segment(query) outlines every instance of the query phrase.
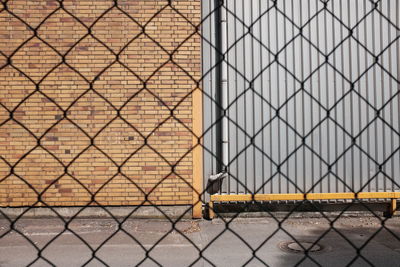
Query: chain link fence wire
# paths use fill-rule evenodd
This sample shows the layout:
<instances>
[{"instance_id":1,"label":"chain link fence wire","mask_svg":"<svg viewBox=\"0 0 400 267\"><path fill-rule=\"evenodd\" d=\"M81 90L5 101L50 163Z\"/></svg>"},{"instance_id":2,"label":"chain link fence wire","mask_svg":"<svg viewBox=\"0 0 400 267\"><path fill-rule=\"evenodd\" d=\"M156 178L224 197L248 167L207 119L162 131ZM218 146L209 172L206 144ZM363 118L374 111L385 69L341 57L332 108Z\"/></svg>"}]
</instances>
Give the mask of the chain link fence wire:
<instances>
[{"instance_id":1,"label":"chain link fence wire","mask_svg":"<svg viewBox=\"0 0 400 267\"><path fill-rule=\"evenodd\" d=\"M361 258L368 265L374 265L362 251L383 229L400 242L400 237L390 228L386 226L388 218L384 218L365 201L355 199L344 203L334 216L328 216L316 202L296 201L281 218L263 203L256 201L241 203L246 211L252 205L264 212L278 225L257 247L230 226L243 214L237 211L227 218L215 208L216 215L222 222L224 229L208 242L206 246L200 246L188 236L187 232L178 227L184 216L197 203L207 206L208 198L207 187L199 193L179 170L179 166L199 145L217 166L212 170L227 172L230 182L239 184L245 194L263 194L266 186L275 176L304 194L312 192L328 176L333 177L349 192L357 193L366 191L377 176L383 176L393 191L399 190L399 174L395 166L399 164L400 131L398 119L399 81L398 61L400 30L398 1L353 1L361 6L359 17L343 19L344 1L314 0L317 9L294 18L295 9L288 11L285 6L291 1L251 1L251 5L266 6L262 13L252 15L249 23L238 13L247 10L244 1L205 1L201 18L197 22L179 9L180 1L156 1L160 9L143 9L148 16L145 21L138 19L135 12L131 13L125 9L125 5L137 5L137 1L108 1L103 11L90 13L91 18L78 16L65 1L38 1L53 8L40 10L46 16L22 16L30 13L35 1L28 1L22 10L13 8L14 0L0 0L0 16L7 16L14 26L20 25L28 31L27 37L21 42L12 41L22 37L10 35L0 37L8 44L7 51L0 51L0 72L10 67L18 75L5 78L18 81L26 78L33 89L11 108L5 104L6 95L1 94L2 118L0 124L1 134L6 135L5 125L12 122L22 128L36 143L31 149L18 154L18 158L11 160L4 154L0 158L4 167L0 183L4 185L10 177L16 177L34 192L34 201L29 205L22 205L24 211L16 217L9 216L3 208L0 213L10 226L0 234L0 241L13 232L26 240L37 255L28 265L34 265L43 261L52 266L57 265L44 253L67 232L80 240L89 250L91 256L82 266L96 262L105 266L113 265L103 260L100 254L101 249L120 232L126 235L145 253L136 266L149 263L164 266L154 255L157 247L174 231L195 249L197 256L189 265L193 266L203 261L212 266L217 266L205 253L227 232L236 236L252 256L242 264L252 266L255 260L261 266L270 264L258 254L279 230L303 248L303 256L297 263L311 262L319 266L325 264L314 258L312 248L332 231L341 236L353 249L354 255L346 265L351 265ZM171 217L151 195L166 180L171 179L171 174L198 194L197 202L177 217ZM118 176L122 176L141 193L140 201L122 218L115 216L107 206L97 200L97 194ZM142 206L154 207L170 225L170 229L150 246L145 246L139 238L123 227ZM176 122L198 140L173 162L169 161L165 151L161 151L148 141L170 118ZM168 165L167 175L156 176L157 183L147 191L137 180L124 173L123 166L143 148L149 149ZM78 206L78 211L69 217L63 216L56 207L45 200L43 195L64 176L68 176L90 195L90 200ZM26 177L17 172L18 165L27 157L39 149L44 150L64 168L61 174L40 190ZM62 230L40 246L16 226L32 209L39 206L48 208L63 224ZM116 223L116 230L96 247L74 230L73 224L86 209L93 206L100 208ZM110 99L113 95L103 95L94 85L114 64L119 64L128 70L127 79L131 76L138 80L141 89L117 106ZM89 141L68 163L43 143L47 134L64 121L73 124ZM94 192L70 169L78 159L89 160L83 156L88 149L95 149L113 163L116 171L101 183ZM329 225L306 249L295 236L283 226L306 203L312 206ZM96 142L103 131L116 120L120 120L130 127L140 141L125 160L117 159ZM140 125L134 125L124 116L123 109L144 91L153 97L169 114L153 128L145 131ZM66 105L42 90L44 80L62 66L78 75L88 88ZM361 206L381 225L363 244L356 243L334 225L356 204ZM70 112L89 92L108 104L116 115L97 127L88 129L75 121ZM149 83L168 64L172 64L194 84L193 90L165 102ZM258 145L257 138L264 128L270 127L277 121L294 134L299 141L294 149L278 159L265 147L269 144ZM327 159L308 142L326 120L333 123L350 142L344 150ZM18 108L38 94L61 110L55 123L51 123L44 129L37 130L38 122L21 121ZM232 166L249 147L262 154L262 164L272 166L273 171L259 184L247 185ZM305 148L327 167L313 179L313 184L307 187L297 184L286 170L289 161L302 156L298 152ZM264 115L261 129L249 131L228 111L246 95L257 96L268 111ZM69 61L68 55L88 37L111 55L108 62L93 63L99 72L89 75L85 69L79 69ZM277 104L257 90L257 78L269 72L272 79L275 74L270 72L274 66L279 66L286 79L292 79L298 87ZM368 159L368 180L357 188L335 172L335 165L343 159L344 155L356 151ZM100 38L94 30L108 14L115 11L135 25L136 32L132 33L128 30L123 34L127 41L120 47L115 48L112 38ZM147 62L142 60L143 69L133 69L121 59L125 50L137 39L143 39L160 50L160 54L151 55L148 60L159 59L162 64L146 74ZM346 90L328 104L307 88L312 78L323 69L342 79ZM179 106L199 90L203 94L204 116L209 116L202 135L197 135L188 123L178 116ZM60 48L64 40L60 39L55 43L47 41L43 26L61 11L68 15L68 20L84 33ZM173 21L190 25L190 29L173 47L166 47L162 38L170 38L168 29L161 39L152 37L152 23L166 10L171 12ZM42 59L55 64L41 77L35 76L34 71L39 65L15 63L16 54L27 47L33 39L52 51L54 57ZM291 101L299 95L309 98L320 110L318 122L306 130L283 114L288 105L304 105ZM231 55L247 37L268 53L268 61L249 77L245 69L239 68L237 62L250 55L235 53L235 58ZM230 152L230 162L222 162L219 135L214 129L220 127L225 117L248 141L242 147ZM312 34L306 32L307 27L322 13L341 27L341 36L333 36L334 43L324 47L311 38ZM236 77L245 81L246 89L230 98L226 108L221 104L220 87L215 77L224 63ZM198 77L175 57L194 36L203 46L203 67L202 76ZM269 16L282 18L293 30L284 34L284 42L279 44L267 43L255 33L256 29L268 35L268 28L258 24ZM345 109L342 102L350 96L368 107L369 119L356 131L347 125L360 118L352 117L352 110L343 110L344 123L334 116L336 109ZM213 36L218 30L221 9L243 29L223 50ZM299 69L283 60L281 55L303 59L303 49L291 48L299 42L312 48L318 56L318 60L310 59L313 65L310 72L306 67ZM360 141L372 126L376 134L365 138L384 141L383 147L390 148L382 154L373 152ZM377 81L362 81L372 69L386 92L376 92L373 96L365 95L362 87ZM350 41L356 44L366 58L363 65L353 61L349 67L342 59L349 53L361 53L345 45ZM365 43L358 28L366 22L370 28L372 42ZM389 28L390 38L382 37L383 28L373 26L378 21ZM376 123L390 131L389 137L376 131ZM318 90L325 90L325 81L321 80L315 85ZM325 27L319 33L326 36L335 33ZM210 80L213 87L212 91L202 90ZM329 85L329 90L336 90L340 85ZM324 136L316 136L313 142L320 142ZM341 65L334 62L337 57L342 57ZM204 141L210 134L212 139L210 143ZM136 13L142 6L135 6ZM175 35L180 30L173 29ZM6 202L0 206L8 207Z\"/></svg>"}]
</instances>

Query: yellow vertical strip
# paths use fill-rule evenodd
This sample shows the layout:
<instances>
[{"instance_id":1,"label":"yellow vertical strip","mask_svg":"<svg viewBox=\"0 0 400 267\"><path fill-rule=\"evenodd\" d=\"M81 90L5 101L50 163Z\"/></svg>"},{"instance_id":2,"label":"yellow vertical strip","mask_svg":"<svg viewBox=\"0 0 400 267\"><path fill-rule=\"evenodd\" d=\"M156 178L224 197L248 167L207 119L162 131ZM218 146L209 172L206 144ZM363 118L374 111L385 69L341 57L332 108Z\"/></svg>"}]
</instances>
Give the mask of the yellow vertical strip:
<instances>
[{"instance_id":1,"label":"yellow vertical strip","mask_svg":"<svg viewBox=\"0 0 400 267\"><path fill-rule=\"evenodd\" d=\"M192 114L193 130L194 135L193 138L193 147L195 147L193 150L193 214L193 218L202 218L202 208L201 195L203 188L203 149L201 145L202 143L202 137L200 140L200 145L199 143L199 139L202 135L203 129L203 109L202 92L199 88L193 92L192 96L193 108Z\"/></svg>"},{"instance_id":2,"label":"yellow vertical strip","mask_svg":"<svg viewBox=\"0 0 400 267\"><path fill-rule=\"evenodd\" d=\"M208 211L209 219L213 219L215 217L214 206L214 202L210 201L209 204L209 209Z\"/></svg>"},{"instance_id":3,"label":"yellow vertical strip","mask_svg":"<svg viewBox=\"0 0 400 267\"><path fill-rule=\"evenodd\" d=\"M390 208L389 212L390 216L391 216L395 215L397 208L397 199L391 199Z\"/></svg>"}]
</instances>

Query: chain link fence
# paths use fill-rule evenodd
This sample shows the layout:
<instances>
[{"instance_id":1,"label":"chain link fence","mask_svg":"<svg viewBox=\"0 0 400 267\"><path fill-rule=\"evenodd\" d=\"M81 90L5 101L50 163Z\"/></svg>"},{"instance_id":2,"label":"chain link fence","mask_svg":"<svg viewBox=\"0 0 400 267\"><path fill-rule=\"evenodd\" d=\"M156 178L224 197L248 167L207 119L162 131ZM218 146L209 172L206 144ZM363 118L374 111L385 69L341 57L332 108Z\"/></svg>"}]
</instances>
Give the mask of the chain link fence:
<instances>
[{"instance_id":1,"label":"chain link fence","mask_svg":"<svg viewBox=\"0 0 400 267\"><path fill-rule=\"evenodd\" d=\"M36 255L25 265L58 264L45 253L66 234L73 235L88 249L89 257L81 265L114 265L100 256L102 249L122 232L143 255L133 265L165 265L157 257L157 251L171 235L176 234L195 251L190 267L202 264L213 266L222 264L206 254L217 245L223 251L220 237L231 233L240 244L239 256L245 250L250 253L239 265L271 266L263 250L279 231L298 246L301 255L294 265L325 265L315 250L319 242L334 232L346 242L352 254L345 265L359 264L376 265L364 252L383 230L397 243L400 239L389 218L395 210L400 187L399 56L399 4L395 1L311 1L179 1L24 1L0 0L0 73L2 77L0 99L1 170L0 189L2 224L0 240L7 240L16 233ZM87 210L94 207L99 208L116 228L95 246L73 226ZM149 206L165 220L168 229L146 246L139 234L127 230L135 215ZM52 238L38 243L19 226L38 207L48 209L60 228ZM327 226L307 245L285 225L304 210L306 204L314 210ZM353 240L336 225L356 206L376 222L367 239ZM180 227L189 212L198 213L203 207L205 216L216 216L218 232L201 245L189 235L201 229L195 220L187 230ZM274 227L256 234L263 239L255 245L251 236L234 225L245 212L253 209L264 213ZM331 199L339 200L335 213L326 213ZM114 215L112 207L130 208L123 216ZM174 216L164 207L182 207L182 212ZM76 208L71 216L65 216L59 207ZM390 199L389 216L383 217L379 209L386 208ZM229 216L224 216L226 205L233 205ZM13 217L8 211L19 208L21 212ZM274 212L285 205L284 215ZM215 181L208 179L222 172Z\"/></svg>"}]
</instances>

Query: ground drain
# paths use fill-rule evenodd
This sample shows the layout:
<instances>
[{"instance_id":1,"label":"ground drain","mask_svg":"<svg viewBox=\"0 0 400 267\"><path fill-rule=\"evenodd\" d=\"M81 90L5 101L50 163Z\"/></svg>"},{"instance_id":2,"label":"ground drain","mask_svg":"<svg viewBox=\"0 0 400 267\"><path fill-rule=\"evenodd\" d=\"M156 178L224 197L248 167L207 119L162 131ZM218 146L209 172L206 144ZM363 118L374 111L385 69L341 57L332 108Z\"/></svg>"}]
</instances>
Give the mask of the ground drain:
<instances>
[{"instance_id":1,"label":"ground drain","mask_svg":"<svg viewBox=\"0 0 400 267\"><path fill-rule=\"evenodd\" d=\"M318 244L314 244L313 242L301 241L297 242L291 241L287 241L285 242L281 242L278 244L279 248L283 250L283 251L295 253L303 253L307 250L309 252L321 252L325 249L322 245Z\"/></svg>"}]
</instances>

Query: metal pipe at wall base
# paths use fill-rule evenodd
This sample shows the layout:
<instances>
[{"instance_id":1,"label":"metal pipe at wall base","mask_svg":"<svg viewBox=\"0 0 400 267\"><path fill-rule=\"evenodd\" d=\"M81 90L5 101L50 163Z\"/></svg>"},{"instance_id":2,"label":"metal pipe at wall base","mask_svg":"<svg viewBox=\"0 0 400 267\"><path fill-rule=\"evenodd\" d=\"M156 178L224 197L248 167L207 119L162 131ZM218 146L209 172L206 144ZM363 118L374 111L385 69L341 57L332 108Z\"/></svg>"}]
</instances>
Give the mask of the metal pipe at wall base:
<instances>
[{"instance_id":1,"label":"metal pipe at wall base","mask_svg":"<svg viewBox=\"0 0 400 267\"><path fill-rule=\"evenodd\" d=\"M296 201L300 200L321 200L344 199L400 199L400 192L361 192L357 193L346 192L342 193L305 193L273 194L243 194L235 195L231 194L227 195L215 195L211 196L211 201L223 202L236 201L281 201L292 200Z\"/></svg>"},{"instance_id":2,"label":"metal pipe at wall base","mask_svg":"<svg viewBox=\"0 0 400 267\"><path fill-rule=\"evenodd\" d=\"M268 217L285 218L289 212L296 211L289 216L292 218L298 217L303 218L321 217L333 215L336 218L340 214L344 217L370 217L376 215L387 217L398 216L398 214L394 213L390 216L388 216L388 202L371 202L367 201L360 203L354 203L350 207L348 203L338 202L333 203L329 202L305 202L301 203L297 202L288 202L282 203L278 201L272 201L270 202L256 202L252 203L246 202L221 202L212 203L207 214L205 214L205 217L211 219L219 217L247 217L252 218L261 217L265 218ZM347 212L342 213L343 209Z\"/></svg>"},{"instance_id":3,"label":"metal pipe at wall base","mask_svg":"<svg viewBox=\"0 0 400 267\"><path fill-rule=\"evenodd\" d=\"M304 194L300 193L286 194L258 194L250 195L252 194L234 195L215 195L211 196L210 202L208 206L210 207L209 216L212 219L215 215L214 206L214 202L224 203L237 202L260 202L293 201L305 201L328 200L362 200L379 199L383 200L386 199L390 199L388 207L383 215L386 217L391 217L396 214L397 208L397 200L400 199L400 192L368 192L350 193L308 193Z\"/></svg>"}]
</instances>

